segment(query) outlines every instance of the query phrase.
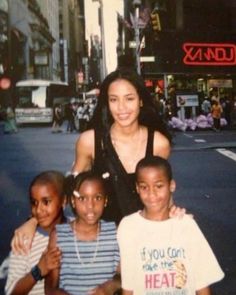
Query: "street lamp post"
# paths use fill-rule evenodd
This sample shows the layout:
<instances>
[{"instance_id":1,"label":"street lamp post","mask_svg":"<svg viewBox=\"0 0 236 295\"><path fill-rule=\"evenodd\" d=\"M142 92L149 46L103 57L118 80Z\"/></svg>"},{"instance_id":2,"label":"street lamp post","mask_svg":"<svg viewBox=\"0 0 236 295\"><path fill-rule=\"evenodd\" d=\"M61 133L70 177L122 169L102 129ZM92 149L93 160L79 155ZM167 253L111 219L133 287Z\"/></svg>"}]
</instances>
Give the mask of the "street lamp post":
<instances>
[{"instance_id":1,"label":"street lamp post","mask_svg":"<svg viewBox=\"0 0 236 295\"><path fill-rule=\"evenodd\" d=\"M136 43L135 52L136 61L137 73L140 74L141 74L140 59L140 39L139 22L139 11L141 3L141 0L133 0L133 4L135 8L135 19L134 23L135 39L135 45Z\"/></svg>"},{"instance_id":2,"label":"street lamp post","mask_svg":"<svg viewBox=\"0 0 236 295\"><path fill-rule=\"evenodd\" d=\"M101 35L102 53L102 81L105 78L107 73L106 68L106 58L105 41L105 36L104 23L104 19L103 4L103 0L91 0L94 2L99 2L100 6L101 16L101 22L100 26L101 30Z\"/></svg>"}]
</instances>

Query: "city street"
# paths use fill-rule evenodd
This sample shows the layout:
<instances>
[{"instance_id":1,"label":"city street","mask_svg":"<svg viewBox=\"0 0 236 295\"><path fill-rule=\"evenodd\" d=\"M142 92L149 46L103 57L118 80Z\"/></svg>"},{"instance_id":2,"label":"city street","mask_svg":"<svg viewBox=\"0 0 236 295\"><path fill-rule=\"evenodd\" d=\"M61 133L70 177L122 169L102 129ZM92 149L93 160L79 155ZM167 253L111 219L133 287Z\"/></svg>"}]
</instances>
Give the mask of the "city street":
<instances>
[{"instance_id":1,"label":"city street","mask_svg":"<svg viewBox=\"0 0 236 295\"><path fill-rule=\"evenodd\" d=\"M172 153L170 159L177 184L177 190L174 196L175 203L179 206L186 208L189 213L193 214L213 249L226 275L225 279L213 287L213 295L234 295L236 283L236 256L235 252L236 238L236 220L235 216L236 208L236 130L225 130L216 133L210 130L204 131L174 132ZM52 134L50 127L19 127L19 133L10 135L3 135L3 127L0 122L0 217L0 265L4 261L10 249L10 240L16 227L29 217L29 203L27 192L29 183L34 176L43 170L54 169L59 170L65 173L70 170L74 157L74 146L78 133L69 134L63 133ZM0 281L0 294L3 294L4 281L3 277Z\"/></svg>"}]
</instances>

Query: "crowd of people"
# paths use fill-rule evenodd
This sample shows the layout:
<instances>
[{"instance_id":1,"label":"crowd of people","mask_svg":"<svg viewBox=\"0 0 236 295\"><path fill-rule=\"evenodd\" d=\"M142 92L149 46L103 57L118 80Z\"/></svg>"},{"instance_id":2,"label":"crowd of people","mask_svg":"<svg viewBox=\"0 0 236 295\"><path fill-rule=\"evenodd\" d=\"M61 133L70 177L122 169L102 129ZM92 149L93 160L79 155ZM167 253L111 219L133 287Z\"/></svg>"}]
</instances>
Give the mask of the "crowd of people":
<instances>
[{"instance_id":1,"label":"crowd of people","mask_svg":"<svg viewBox=\"0 0 236 295\"><path fill-rule=\"evenodd\" d=\"M55 104L53 110L53 117L52 132L54 133L63 132L62 127L63 122L66 121L66 132L68 133L79 132L83 132L86 128L87 125L93 114L93 112L97 102L97 97L88 98L84 101L79 101L74 98L71 99L69 103L63 106L60 104Z\"/></svg>"},{"instance_id":2,"label":"crowd of people","mask_svg":"<svg viewBox=\"0 0 236 295\"><path fill-rule=\"evenodd\" d=\"M196 109L196 111L193 116L192 112L192 108L190 107L185 108L185 119L180 119L178 113L179 109L173 106L173 100L172 102L168 99L166 100L162 98L159 103L161 107L163 117L170 127L184 131L187 129L193 130L200 129L211 129L215 131L219 131L223 128L229 129L231 128L235 128L236 124L236 95L233 99L227 96L220 98L212 94L210 97L205 96L204 99L199 99L199 105Z\"/></svg>"},{"instance_id":3,"label":"crowd of people","mask_svg":"<svg viewBox=\"0 0 236 295\"><path fill-rule=\"evenodd\" d=\"M47 171L37 176L30 185L29 194L32 218L16 230L12 242L12 251L10 257L10 264L6 287L6 294L121 294L125 295L146 294L185 294L210 295L210 285L222 279L224 275L209 245L194 220L185 214L185 210L175 205L172 196L176 186L168 159L171 152L171 135L141 77L133 69L120 68L108 75L101 85L97 104L85 130L79 136L75 146L75 159L70 175L65 178L60 172ZM63 209L66 204L70 204L73 214L65 218Z\"/></svg>"}]
</instances>

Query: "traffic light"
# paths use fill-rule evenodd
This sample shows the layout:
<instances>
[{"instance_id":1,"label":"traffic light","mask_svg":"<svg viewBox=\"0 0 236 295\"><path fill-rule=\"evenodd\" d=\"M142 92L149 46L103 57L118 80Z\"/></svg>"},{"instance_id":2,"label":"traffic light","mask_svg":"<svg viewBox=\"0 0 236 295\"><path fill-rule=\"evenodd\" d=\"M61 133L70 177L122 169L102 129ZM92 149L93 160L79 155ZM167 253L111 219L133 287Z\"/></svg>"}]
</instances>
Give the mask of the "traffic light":
<instances>
[{"instance_id":1,"label":"traffic light","mask_svg":"<svg viewBox=\"0 0 236 295\"><path fill-rule=\"evenodd\" d=\"M11 82L10 78L6 76L2 76L2 78L0 75L0 89L4 90L8 90L11 86Z\"/></svg>"},{"instance_id":2,"label":"traffic light","mask_svg":"<svg viewBox=\"0 0 236 295\"><path fill-rule=\"evenodd\" d=\"M158 32L161 31L161 24L159 14L158 12L155 12L151 13L151 20L152 28L154 32Z\"/></svg>"}]
</instances>

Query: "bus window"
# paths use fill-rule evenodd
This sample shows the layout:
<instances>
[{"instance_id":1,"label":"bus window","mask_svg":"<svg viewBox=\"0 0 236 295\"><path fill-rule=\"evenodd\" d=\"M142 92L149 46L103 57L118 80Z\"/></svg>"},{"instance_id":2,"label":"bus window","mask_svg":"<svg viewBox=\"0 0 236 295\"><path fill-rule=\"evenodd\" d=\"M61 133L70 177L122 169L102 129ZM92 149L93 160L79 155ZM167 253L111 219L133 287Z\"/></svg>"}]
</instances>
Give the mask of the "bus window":
<instances>
[{"instance_id":1,"label":"bus window","mask_svg":"<svg viewBox=\"0 0 236 295\"><path fill-rule=\"evenodd\" d=\"M45 99L41 99L45 97L46 97L46 87L44 86L39 86L41 87L37 87L37 89L33 90L32 93L32 103L34 107L46 107L45 103Z\"/></svg>"}]
</instances>

